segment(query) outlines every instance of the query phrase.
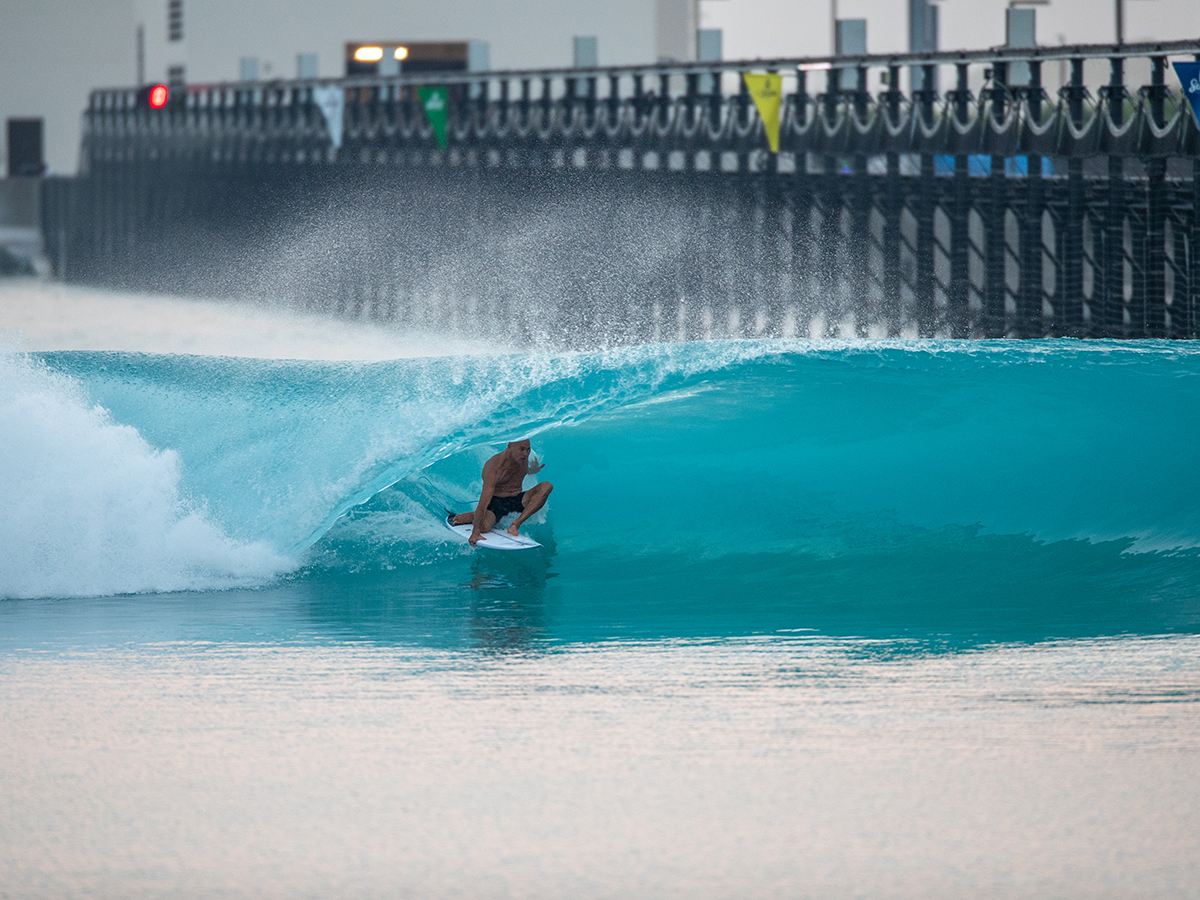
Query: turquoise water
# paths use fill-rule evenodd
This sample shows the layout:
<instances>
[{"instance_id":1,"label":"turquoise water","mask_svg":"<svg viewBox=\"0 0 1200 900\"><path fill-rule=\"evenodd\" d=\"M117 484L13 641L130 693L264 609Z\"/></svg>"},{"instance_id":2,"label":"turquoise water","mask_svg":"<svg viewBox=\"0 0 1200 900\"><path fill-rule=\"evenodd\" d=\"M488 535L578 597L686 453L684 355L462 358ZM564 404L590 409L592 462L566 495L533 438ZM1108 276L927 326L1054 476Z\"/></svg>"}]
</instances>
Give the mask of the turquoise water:
<instances>
[{"instance_id":1,"label":"turquoise water","mask_svg":"<svg viewBox=\"0 0 1200 900\"><path fill-rule=\"evenodd\" d=\"M819 343L766 341L677 344L573 354L467 355L373 363L287 361L90 352L0 356L0 706L6 725L0 738L0 881L12 896L148 896L258 894L264 885L297 896L1197 896L1200 701L1200 349L1162 342ZM482 462L505 441L529 436L555 491L527 531L544 546L524 554L473 551L449 538L439 516L474 502Z\"/></svg>"},{"instance_id":2,"label":"turquoise water","mask_svg":"<svg viewBox=\"0 0 1200 900\"><path fill-rule=\"evenodd\" d=\"M983 632L986 638L1193 630L1199 543L1200 351L1169 344L992 343L868 345L716 342L559 356L452 357L357 364L71 352L6 358L6 458L0 531L11 552L0 569L0 596L55 597L288 585L320 596L409 590L420 596L456 598L467 583L557 604L545 640L750 633L805 626L832 633ZM549 506L528 528L544 550L516 558L471 551L451 541L438 522L443 510L474 504L482 461L505 441L530 435L556 489Z\"/></svg>"}]
</instances>

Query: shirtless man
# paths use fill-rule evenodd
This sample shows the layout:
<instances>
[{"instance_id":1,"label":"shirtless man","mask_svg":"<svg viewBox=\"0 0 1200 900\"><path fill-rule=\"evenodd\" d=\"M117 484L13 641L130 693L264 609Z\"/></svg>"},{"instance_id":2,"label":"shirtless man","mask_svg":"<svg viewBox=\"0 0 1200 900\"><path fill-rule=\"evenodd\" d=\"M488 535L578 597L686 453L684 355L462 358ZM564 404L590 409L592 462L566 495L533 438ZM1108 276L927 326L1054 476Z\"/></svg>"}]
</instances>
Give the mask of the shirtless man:
<instances>
[{"instance_id":1,"label":"shirtless man","mask_svg":"<svg viewBox=\"0 0 1200 900\"><path fill-rule=\"evenodd\" d=\"M529 439L509 443L504 451L491 457L484 465L482 473L483 488L475 511L448 515L451 525L474 524L469 543L474 547L501 517L519 510L520 515L508 529L509 534L518 536L520 526L544 505L553 488L549 482L542 482L522 493L522 484L525 474L535 474L543 469L544 465L530 459L531 446Z\"/></svg>"}]
</instances>

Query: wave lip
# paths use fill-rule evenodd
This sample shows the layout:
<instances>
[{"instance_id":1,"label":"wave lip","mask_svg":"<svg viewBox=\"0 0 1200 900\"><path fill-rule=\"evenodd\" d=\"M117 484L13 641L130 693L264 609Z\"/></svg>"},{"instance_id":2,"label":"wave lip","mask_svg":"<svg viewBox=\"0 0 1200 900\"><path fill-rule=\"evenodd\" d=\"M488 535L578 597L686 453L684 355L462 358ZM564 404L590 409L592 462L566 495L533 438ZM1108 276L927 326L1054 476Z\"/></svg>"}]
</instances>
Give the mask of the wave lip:
<instances>
[{"instance_id":1,"label":"wave lip","mask_svg":"<svg viewBox=\"0 0 1200 900\"><path fill-rule=\"evenodd\" d=\"M174 451L153 449L132 426L115 424L103 408L89 405L75 380L53 372L21 355L0 355L0 479L0 598L64 597L217 588L261 583L290 568L292 564L265 543L234 540L180 495L180 457Z\"/></svg>"}]
</instances>

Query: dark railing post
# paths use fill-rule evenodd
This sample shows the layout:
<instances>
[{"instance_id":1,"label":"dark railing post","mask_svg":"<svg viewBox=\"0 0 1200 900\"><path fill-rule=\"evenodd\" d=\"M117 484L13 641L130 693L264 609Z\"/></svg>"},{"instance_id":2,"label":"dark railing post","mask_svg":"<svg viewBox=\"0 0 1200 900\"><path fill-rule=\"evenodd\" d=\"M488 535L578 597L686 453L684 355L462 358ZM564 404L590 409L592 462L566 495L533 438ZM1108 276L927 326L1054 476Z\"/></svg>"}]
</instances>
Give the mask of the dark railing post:
<instances>
[{"instance_id":1,"label":"dark railing post","mask_svg":"<svg viewBox=\"0 0 1200 900\"><path fill-rule=\"evenodd\" d=\"M520 118L521 126L523 129L528 127L529 123L529 116L531 105L531 79L526 77L521 79Z\"/></svg>"},{"instance_id":2,"label":"dark railing post","mask_svg":"<svg viewBox=\"0 0 1200 900\"><path fill-rule=\"evenodd\" d=\"M763 185L763 257L764 261L763 276L764 293L760 302L765 318L765 327L771 334L779 334L785 311L785 298L781 276L785 265L783 241L785 216L787 207L787 192L780 168L779 153L772 153L766 164L766 170L758 176ZM759 333L757 320L754 333ZM771 74L778 74L778 70L771 70Z\"/></svg>"},{"instance_id":3,"label":"dark railing post","mask_svg":"<svg viewBox=\"0 0 1200 900\"><path fill-rule=\"evenodd\" d=\"M851 300L855 307L855 323L857 337L868 337L868 326L878 318L878 310L868 303L868 282L870 263L870 234L871 182L867 169L867 156L861 152L856 154L853 161L854 179L851 207L852 234L850 238L849 255L851 266L849 276ZM854 98L855 117L860 121L866 120L869 97L868 88L868 69L861 65L856 68L856 84Z\"/></svg>"},{"instance_id":4,"label":"dark railing post","mask_svg":"<svg viewBox=\"0 0 1200 900\"><path fill-rule=\"evenodd\" d=\"M866 119L870 100L870 94L868 90L868 68L864 65L860 65L855 68L856 80L856 88L854 96L854 106L856 115L861 121Z\"/></svg>"},{"instance_id":5,"label":"dark railing post","mask_svg":"<svg viewBox=\"0 0 1200 900\"><path fill-rule=\"evenodd\" d=\"M598 91L597 88L597 78L594 76L589 76L586 81L586 86L585 107L587 124L590 129L595 123Z\"/></svg>"},{"instance_id":6,"label":"dark railing post","mask_svg":"<svg viewBox=\"0 0 1200 900\"><path fill-rule=\"evenodd\" d=\"M633 105L635 122L639 124L645 111L645 96L643 76L640 72L633 75L634 86Z\"/></svg>"},{"instance_id":7,"label":"dark railing post","mask_svg":"<svg viewBox=\"0 0 1200 900\"><path fill-rule=\"evenodd\" d=\"M542 91L540 99L540 104L542 112L542 117L541 128L548 128L551 115L552 105L552 79L548 77L542 78Z\"/></svg>"},{"instance_id":8,"label":"dark railing post","mask_svg":"<svg viewBox=\"0 0 1200 900\"><path fill-rule=\"evenodd\" d=\"M722 72L718 70L714 72L709 76L711 80L711 88L709 96L709 112L710 128L714 128L720 123L721 111L723 103L722 88Z\"/></svg>"},{"instance_id":9,"label":"dark railing post","mask_svg":"<svg viewBox=\"0 0 1200 900\"><path fill-rule=\"evenodd\" d=\"M1065 221L1060 225L1064 233L1059 263L1061 289L1056 310L1060 334L1078 337L1084 334L1084 320L1083 241L1084 199L1083 159L1074 155L1068 160L1067 205ZM1085 90L1083 78L1084 60L1078 56L1070 60L1071 72L1069 85L1065 88L1069 119L1077 130L1083 127ZM1097 310L1092 309L1092 328L1094 328Z\"/></svg>"},{"instance_id":10,"label":"dark railing post","mask_svg":"<svg viewBox=\"0 0 1200 900\"><path fill-rule=\"evenodd\" d=\"M1162 338L1168 336L1165 271L1166 261L1165 243L1166 197L1165 175L1166 161L1160 156L1152 156L1146 160L1147 184L1144 272L1143 276L1145 295L1145 337ZM1165 127L1165 75L1167 59L1161 55L1151 58L1151 84L1147 92L1152 121L1157 128Z\"/></svg>"},{"instance_id":11,"label":"dark railing post","mask_svg":"<svg viewBox=\"0 0 1200 900\"><path fill-rule=\"evenodd\" d=\"M576 101L578 79L571 77L567 77L564 81L564 95L562 103L564 125L569 127L573 121Z\"/></svg>"},{"instance_id":12,"label":"dark railing post","mask_svg":"<svg viewBox=\"0 0 1200 900\"><path fill-rule=\"evenodd\" d=\"M619 115L620 103L620 77L616 74L609 74L609 90L607 100L608 124L610 128L614 127Z\"/></svg>"},{"instance_id":13,"label":"dark railing post","mask_svg":"<svg viewBox=\"0 0 1200 900\"><path fill-rule=\"evenodd\" d=\"M1003 337L1006 333L1006 234L1005 223L1007 211L1006 157L994 153L991 157L991 170L989 176L989 199L985 229L984 333L988 337ZM1007 63L1003 61L993 63L990 116L996 125L1002 124L1007 115Z\"/></svg>"},{"instance_id":14,"label":"dark railing post","mask_svg":"<svg viewBox=\"0 0 1200 900\"><path fill-rule=\"evenodd\" d=\"M841 100L840 91L840 69L832 68L827 71L827 77L826 90L824 98L824 109L825 123L832 128L836 123L838 108Z\"/></svg>"},{"instance_id":15,"label":"dark railing post","mask_svg":"<svg viewBox=\"0 0 1200 900\"><path fill-rule=\"evenodd\" d=\"M1186 336L1193 339L1200 338L1200 154L1193 159L1192 168L1192 200L1190 214L1190 234L1188 234L1188 258L1190 262L1187 272L1187 285L1184 290L1186 311ZM1200 62L1200 53L1195 53L1194 59Z\"/></svg>"},{"instance_id":16,"label":"dark railing post","mask_svg":"<svg viewBox=\"0 0 1200 900\"><path fill-rule=\"evenodd\" d=\"M950 214L950 264L949 311L951 335L956 338L969 338L971 331L969 303L970 203L969 156L961 153L955 156L953 192L954 198ZM971 95L969 89L969 68L967 63L957 63L956 68L956 85L953 97L955 121L964 128L968 123Z\"/></svg>"},{"instance_id":17,"label":"dark railing post","mask_svg":"<svg viewBox=\"0 0 1200 900\"><path fill-rule=\"evenodd\" d=\"M796 153L792 193L791 276L792 298L797 309L802 309L810 297L811 280L812 240L811 220L813 207L813 193L812 180L808 172L808 154L804 150ZM808 125L809 96L807 92L807 72L802 69L795 69L796 91L793 99L797 124L801 127Z\"/></svg>"},{"instance_id":18,"label":"dark railing post","mask_svg":"<svg viewBox=\"0 0 1200 900\"><path fill-rule=\"evenodd\" d=\"M488 106L490 102L490 79L484 78L476 82L477 92L477 106L481 125L484 123Z\"/></svg>"},{"instance_id":19,"label":"dark railing post","mask_svg":"<svg viewBox=\"0 0 1200 900\"><path fill-rule=\"evenodd\" d=\"M916 252L917 264L915 292L916 298L916 317L920 335L924 337L932 336L938 327L935 300L935 265L934 216L936 205L935 195L936 189L934 165L934 154L924 150L920 155L921 192L916 204L917 232ZM928 128L934 124L934 111L937 95L934 85L936 66L927 64L922 66L922 79L923 87L919 99L919 114L924 125Z\"/></svg>"},{"instance_id":20,"label":"dark railing post","mask_svg":"<svg viewBox=\"0 0 1200 900\"><path fill-rule=\"evenodd\" d=\"M499 86L500 92L498 101L499 107L497 120L502 123L504 128L508 128L511 124L510 115L510 83L508 78L502 78L499 82Z\"/></svg>"},{"instance_id":21,"label":"dark railing post","mask_svg":"<svg viewBox=\"0 0 1200 900\"><path fill-rule=\"evenodd\" d=\"M835 334L836 325L844 313L838 263L838 250L842 240L841 214L842 210L842 195L838 160L833 154L826 154L824 158L823 184L821 208L821 239L819 269L820 287L825 298L826 335ZM831 126L835 123L839 96L840 69L833 68L827 71L827 78L824 115L826 124Z\"/></svg>"},{"instance_id":22,"label":"dark railing post","mask_svg":"<svg viewBox=\"0 0 1200 900\"><path fill-rule=\"evenodd\" d=\"M739 88L736 100L737 118L737 124L743 128L747 125L749 116L749 111L751 104L750 94L745 79L739 76L738 82Z\"/></svg>"},{"instance_id":23,"label":"dark railing post","mask_svg":"<svg viewBox=\"0 0 1200 900\"><path fill-rule=\"evenodd\" d=\"M1188 330L1187 334L1189 338L1200 338L1200 156L1193 159L1192 170L1192 185L1193 189L1190 237L1190 267L1186 297Z\"/></svg>"},{"instance_id":24,"label":"dark railing post","mask_svg":"<svg viewBox=\"0 0 1200 900\"><path fill-rule=\"evenodd\" d=\"M1017 302L1017 336L1029 338L1043 336L1042 318L1043 242L1042 214L1044 209L1044 185L1042 177L1042 157L1030 154L1027 159L1026 198L1020 237L1019 261L1020 265L1020 284ZM1042 115L1041 61L1031 59L1027 64L1030 73L1027 91L1027 113L1034 124L1041 124Z\"/></svg>"},{"instance_id":25,"label":"dark railing post","mask_svg":"<svg viewBox=\"0 0 1200 900\"><path fill-rule=\"evenodd\" d=\"M1125 300L1124 207L1124 181L1123 160L1121 156L1114 154L1108 157L1108 204L1105 225L1104 260L1104 310L1102 334L1109 337L1124 335ZM1123 57L1113 57L1110 61L1110 81L1106 88L1107 109L1113 126L1123 125L1125 91L1123 80Z\"/></svg>"},{"instance_id":26,"label":"dark railing post","mask_svg":"<svg viewBox=\"0 0 1200 900\"><path fill-rule=\"evenodd\" d=\"M900 154L893 150L886 154L887 173L883 211L884 226L882 235L884 311L884 323L889 337L899 337L902 321L900 220L902 215L904 190L900 167ZM889 68L889 88L886 93L887 113L893 125L899 124L903 95L900 89L900 67L892 64Z\"/></svg>"}]
</instances>

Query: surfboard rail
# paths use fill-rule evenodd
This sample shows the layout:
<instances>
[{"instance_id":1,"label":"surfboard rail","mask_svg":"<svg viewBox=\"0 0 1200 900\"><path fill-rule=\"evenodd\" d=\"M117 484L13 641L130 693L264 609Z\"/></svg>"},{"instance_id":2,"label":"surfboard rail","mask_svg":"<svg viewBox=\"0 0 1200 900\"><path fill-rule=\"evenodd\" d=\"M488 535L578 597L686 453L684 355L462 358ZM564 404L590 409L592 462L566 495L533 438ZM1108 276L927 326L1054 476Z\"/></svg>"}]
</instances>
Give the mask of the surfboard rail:
<instances>
[{"instance_id":1,"label":"surfboard rail","mask_svg":"<svg viewBox=\"0 0 1200 900\"><path fill-rule=\"evenodd\" d=\"M524 535L513 536L509 534L498 525L493 530L484 534L476 545L485 549L510 551L515 550L524 550L538 548L541 544ZM444 525L456 538L468 543L472 530L472 524L452 525L448 520L442 519Z\"/></svg>"}]
</instances>

